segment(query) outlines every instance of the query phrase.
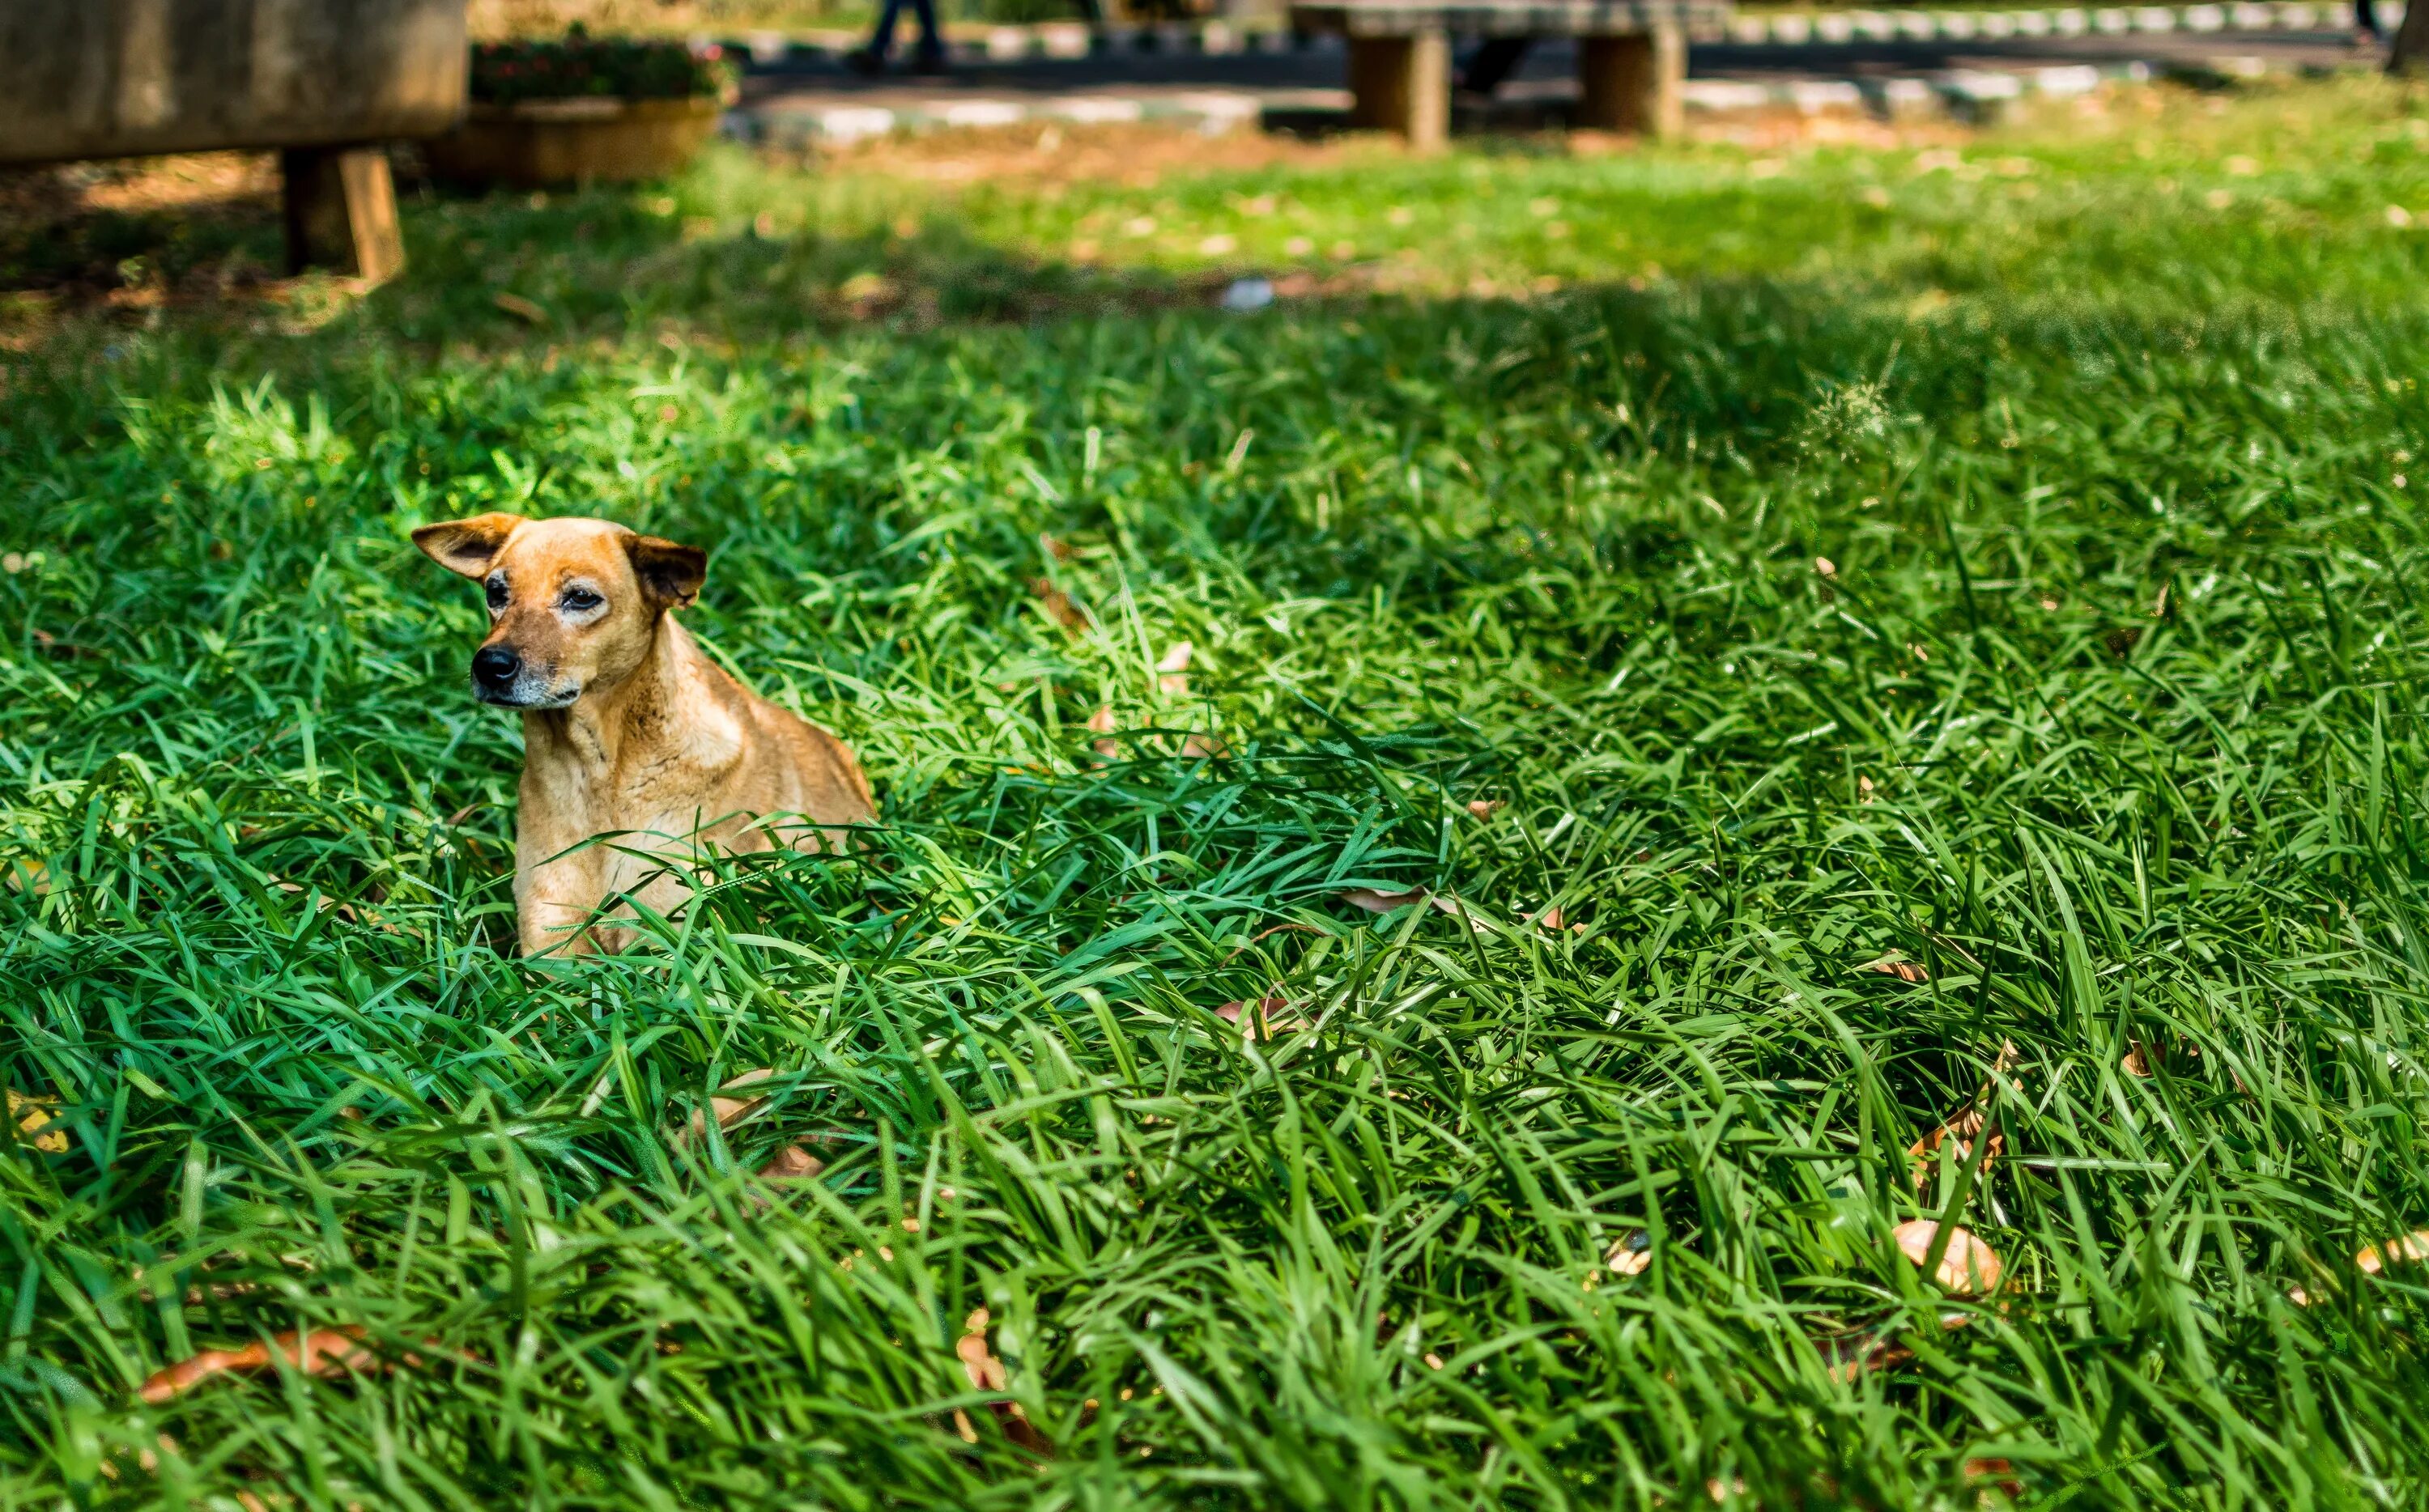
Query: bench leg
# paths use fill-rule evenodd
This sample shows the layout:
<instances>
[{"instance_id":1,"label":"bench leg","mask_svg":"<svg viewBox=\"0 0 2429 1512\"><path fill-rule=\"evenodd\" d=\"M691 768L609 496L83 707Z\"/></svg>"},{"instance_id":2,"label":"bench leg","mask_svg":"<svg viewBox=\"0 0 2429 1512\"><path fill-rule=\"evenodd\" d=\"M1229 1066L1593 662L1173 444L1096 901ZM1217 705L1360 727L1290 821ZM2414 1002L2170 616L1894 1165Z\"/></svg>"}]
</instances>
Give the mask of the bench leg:
<instances>
[{"instance_id":1,"label":"bench leg","mask_svg":"<svg viewBox=\"0 0 2429 1512\"><path fill-rule=\"evenodd\" d=\"M1413 148L1435 149L1447 140L1450 87L1450 49L1447 32L1432 29L1403 37L1353 37L1349 41L1348 74L1354 101L1353 121L1362 127L1393 131L1405 137Z\"/></svg>"},{"instance_id":2,"label":"bench leg","mask_svg":"<svg viewBox=\"0 0 2429 1512\"><path fill-rule=\"evenodd\" d=\"M384 150L372 147L288 149L281 153L289 268L294 273L309 267L323 268L377 283L402 271L405 260L388 161Z\"/></svg>"},{"instance_id":3,"label":"bench leg","mask_svg":"<svg viewBox=\"0 0 2429 1512\"><path fill-rule=\"evenodd\" d=\"M1638 133L1656 139L1676 136L1682 128L1686 50L1683 31L1674 23L1656 23L1647 33L1623 36L1586 36L1578 39L1581 94L1578 123L1590 128Z\"/></svg>"}]
</instances>

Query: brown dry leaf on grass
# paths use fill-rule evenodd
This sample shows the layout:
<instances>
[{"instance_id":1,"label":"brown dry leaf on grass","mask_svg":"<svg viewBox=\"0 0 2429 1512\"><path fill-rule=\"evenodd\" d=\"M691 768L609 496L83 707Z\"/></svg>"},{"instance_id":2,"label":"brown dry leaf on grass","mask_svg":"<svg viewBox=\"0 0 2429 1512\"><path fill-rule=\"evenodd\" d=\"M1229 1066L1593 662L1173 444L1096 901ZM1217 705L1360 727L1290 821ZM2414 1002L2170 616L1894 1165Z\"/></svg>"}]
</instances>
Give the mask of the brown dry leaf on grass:
<instances>
[{"instance_id":1,"label":"brown dry leaf on grass","mask_svg":"<svg viewBox=\"0 0 2429 1512\"><path fill-rule=\"evenodd\" d=\"M1961 1226L1954 1226L1933 1278L1952 1296L1969 1297L1986 1294L1998 1289L2005 1267L1991 1245ZM1866 1371L1887 1369L1914 1359L1913 1349L1876 1335L1852 1333L1815 1341L1835 1379L1850 1381ZM1918 1268L1925 1262L1940 1225L1933 1220L1914 1220L1895 1225L1891 1234L1902 1254ZM1954 1330L1969 1324L1972 1316L1962 1311L1940 1314L1942 1330Z\"/></svg>"},{"instance_id":2,"label":"brown dry leaf on grass","mask_svg":"<svg viewBox=\"0 0 2429 1512\"><path fill-rule=\"evenodd\" d=\"M1369 887L1344 889L1338 896L1341 900L1368 912L1387 914L1419 903L1429 904L1438 911L1467 922L1474 932L1486 933L1490 927L1474 915L1463 902L1452 895L1433 893L1422 888L1395 893L1385 893Z\"/></svg>"},{"instance_id":3,"label":"brown dry leaf on grass","mask_svg":"<svg viewBox=\"0 0 2429 1512\"><path fill-rule=\"evenodd\" d=\"M1253 1003L1238 1000L1225 1003L1214 1011L1217 1017L1242 1027L1244 1040L1271 1040L1283 1034L1300 1031L1310 1027L1309 1020L1289 1011L1292 1005L1286 997L1264 996Z\"/></svg>"},{"instance_id":4,"label":"brown dry leaf on grass","mask_svg":"<svg viewBox=\"0 0 2429 1512\"><path fill-rule=\"evenodd\" d=\"M1987 1078L1973 1102L1910 1145L1908 1154L1915 1166L1911 1176L1919 1191L1927 1180L1933 1159L1942 1144L1954 1141L1958 1159L1968 1162L1974 1159L1974 1141L1979 1136L1988 1119L1983 1108L1994 1090ZM2022 1082L2009 1075L2022 1061L2022 1052L2011 1039L2005 1039L1991 1069L1991 1077L2006 1077L2010 1091L2022 1093ZM2006 1152L2005 1132L1993 1132L1980 1172L1987 1176L1992 1163Z\"/></svg>"},{"instance_id":5,"label":"brown dry leaf on grass","mask_svg":"<svg viewBox=\"0 0 2429 1512\"><path fill-rule=\"evenodd\" d=\"M1959 1163L1971 1163L1975 1157L1975 1142L1984 1126L1987 1117L1979 1106L1965 1108L1914 1142L1908 1151L1915 1167L1912 1178L1919 1189L1926 1182L1935 1159L1942 1143L1953 1143L1956 1157ZM2004 1155L2006 1147L2005 1132L1995 1131L1991 1135L1979 1174L1987 1175L1992 1164Z\"/></svg>"},{"instance_id":6,"label":"brown dry leaf on grass","mask_svg":"<svg viewBox=\"0 0 2429 1512\"><path fill-rule=\"evenodd\" d=\"M1166 651L1156 665L1159 691L1171 697L1186 697L1189 691L1188 670L1194 657L1194 645L1188 641L1181 641Z\"/></svg>"},{"instance_id":7,"label":"brown dry leaf on grass","mask_svg":"<svg viewBox=\"0 0 2429 1512\"><path fill-rule=\"evenodd\" d=\"M7 1092L8 1116L16 1123L17 1138L43 1154L63 1154L70 1148L65 1132L50 1126L58 1116L56 1100L50 1098L27 1095L11 1089Z\"/></svg>"},{"instance_id":8,"label":"brown dry leaf on grass","mask_svg":"<svg viewBox=\"0 0 2429 1512\"><path fill-rule=\"evenodd\" d=\"M1380 914L1387 913L1426 901L1429 895L1426 889L1413 889L1394 893L1385 893L1372 888L1350 888L1339 894L1341 900L1363 911Z\"/></svg>"},{"instance_id":9,"label":"brown dry leaf on grass","mask_svg":"<svg viewBox=\"0 0 2429 1512\"><path fill-rule=\"evenodd\" d=\"M2366 1275L2382 1275L2388 1265L2408 1262L2429 1262L2429 1229L2421 1229L2386 1243L2366 1246L2355 1254L2355 1264ZM2298 1307L2308 1307L2312 1300L2305 1288L2298 1285L2289 1289L2288 1298Z\"/></svg>"},{"instance_id":10,"label":"brown dry leaf on grass","mask_svg":"<svg viewBox=\"0 0 2429 1512\"><path fill-rule=\"evenodd\" d=\"M173 1400L218 1374L268 1369L275 1359L322 1377L387 1367L385 1362L361 1342L364 1330L359 1324L312 1330L300 1336L293 1329L237 1350L207 1350L153 1373L137 1390L140 1401L156 1405ZM409 1367L420 1364L410 1354L401 1362Z\"/></svg>"},{"instance_id":11,"label":"brown dry leaf on grass","mask_svg":"<svg viewBox=\"0 0 2429 1512\"><path fill-rule=\"evenodd\" d=\"M1964 1461L1961 1473L1969 1480L1989 1482L1989 1489L1995 1489L2012 1499L2022 1499L2024 1489L2020 1480L2014 1475L2011 1461L2003 1457L1973 1457Z\"/></svg>"},{"instance_id":12,"label":"brown dry leaf on grass","mask_svg":"<svg viewBox=\"0 0 2429 1512\"><path fill-rule=\"evenodd\" d=\"M823 1173L825 1163L803 1144L794 1143L782 1148L763 1165L757 1174L763 1179L773 1181L815 1178Z\"/></svg>"},{"instance_id":13,"label":"brown dry leaf on grass","mask_svg":"<svg viewBox=\"0 0 2429 1512\"><path fill-rule=\"evenodd\" d=\"M507 291L501 291L493 295L492 303L500 310L535 326L545 325L549 320L548 313L542 306L528 298Z\"/></svg>"},{"instance_id":14,"label":"brown dry leaf on grass","mask_svg":"<svg viewBox=\"0 0 2429 1512\"><path fill-rule=\"evenodd\" d=\"M1489 819L1502 808L1506 806L1506 800L1496 799L1472 799L1465 804L1466 811L1479 819Z\"/></svg>"},{"instance_id":15,"label":"brown dry leaf on grass","mask_svg":"<svg viewBox=\"0 0 2429 1512\"><path fill-rule=\"evenodd\" d=\"M2429 1261L2429 1229L2417 1231L2385 1244L2366 1247L2355 1256L2355 1266L2366 1274L2380 1274L2389 1263Z\"/></svg>"},{"instance_id":16,"label":"brown dry leaf on grass","mask_svg":"<svg viewBox=\"0 0 2429 1512\"><path fill-rule=\"evenodd\" d=\"M1859 969L1893 977L1911 985L1929 981L1929 974L1925 966L1907 961L1896 951L1891 951L1864 964Z\"/></svg>"},{"instance_id":17,"label":"brown dry leaf on grass","mask_svg":"<svg viewBox=\"0 0 2429 1512\"><path fill-rule=\"evenodd\" d=\"M1000 1393L1008 1389L1008 1373L1002 1361L992 1354L986 1336L989 1315L985 1308L975 1309L966 1321L965 1334L955 1347L972 1389ZM1028 1419L1017 1403L999 1402L988 1404L1006 1438L1016 1445L1041 1454L1051 1454L1051 1445ZM957 1431L966 1442L978 1442L977 1432L965 1412L957 1408L953 1414Z\"/></svg>"},{"instance_id":18,"label":"brown dry leaf on grass","mask_svg":"<svg viewBox=\"0 0 2429 1512\"><path fill-rule=\"evenodd\" d=\"M1641 1227L1625 1233L1610 1246L1604 1260L1605 1266L1616 1274L1629 1276L1640 1274L1648 1268L1652 1257L1649 1234Z\"/></svg>"},{"instance_id":19,"label":"brown dry leaf on grass","mask_svg":"<svg viewBox=\"0 0 2429 1512\"><path fill-rule=\"evenodd\" d=\"M768 1094L734 1095L736 1092L774 1077L777 1074L772 1068L756 1068L736 1075L719 1087L711 1097L708 1110L694 1110L686 1130L687 1138L696 1142L705 1139L708 1113L713 1113L719 1130L732 1127L766 1101Z\"/></svg>"},{"instance_id":20,"label":"brown dry leaf on grass","mask_svg":"<svg viewBox=\"0 0 2429 1512\"><path fill-rule=\"evenodd\" d=\"M1587 927L1584 923L1569 919L1560 907L1552 906L1531 920L1544 929L1556 932L1565 929L1574 934L1582 935L1587 932Z\"/></svg>"},{"instance_id":21,"label":"brown dry leaf on grass","mask_svg":"<svg viewBox=\"0 0 2429 1512\"><path fill-rule=\"evenodd\" d=\"M1045 577L1032 579L1029 584L1030 592L1038 599L1049 618L1066 631L1076 633L1087 630L1089 622L1086 615L1069 596Z\"/></svg>"},{"instance_id":22,"label":"brown dry leaf on grass","mask_svg":"<svg viewBox=\"0 0 2429 1512\"><path fill-rule=\"evenodd\" d=\"M1961 1296L1983 1294L1998 1289L2004 1265L1994 1249L1964 1227L1954 1225L1933 1278L1945 1291ZM1924 1265L1941 1225L1935 1221L1917 1219L1897 1224L1891 1232L1901 1252L1916 1266Z\"/></svg>"},{"instance_id":23,"label":"brown dry leaf on grass","mask_svg":"<svg viewBox=\"0 0 2429 1512\"><path fill-rule=\"evenodd\" d=\"M1101 737L1092 742L1092 750L1100 757L1112 760L1119 755L1118 743L1110 738L1117 728L1115 715L1109 704L1099 708L1087 721L1084 728Z\"/></svg>"}]
</instances>

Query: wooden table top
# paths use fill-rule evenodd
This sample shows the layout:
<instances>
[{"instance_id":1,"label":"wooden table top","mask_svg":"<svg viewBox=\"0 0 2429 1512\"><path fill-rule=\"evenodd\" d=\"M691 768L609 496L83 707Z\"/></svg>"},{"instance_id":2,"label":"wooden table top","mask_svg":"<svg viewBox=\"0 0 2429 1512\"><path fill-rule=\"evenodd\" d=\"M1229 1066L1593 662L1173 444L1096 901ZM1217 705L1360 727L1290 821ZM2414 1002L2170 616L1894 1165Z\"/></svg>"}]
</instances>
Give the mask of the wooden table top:
<instances>
[{"instance_id":1,"label":"wooden table top","mask_svg":"<svg viewBox=\"0 0 2429 1512\"><path fill-rule=\"evenodd\" d=\"M1732 10L1728 0L1301 0L1289 8L1295 29L1345 34L1351 37L1392 37L1436 29L1467 34L1515 36L1627 35L1646 32L1659 23L1676 24L1696 37L1719 35Z\"/></svg>"}]
</instances>

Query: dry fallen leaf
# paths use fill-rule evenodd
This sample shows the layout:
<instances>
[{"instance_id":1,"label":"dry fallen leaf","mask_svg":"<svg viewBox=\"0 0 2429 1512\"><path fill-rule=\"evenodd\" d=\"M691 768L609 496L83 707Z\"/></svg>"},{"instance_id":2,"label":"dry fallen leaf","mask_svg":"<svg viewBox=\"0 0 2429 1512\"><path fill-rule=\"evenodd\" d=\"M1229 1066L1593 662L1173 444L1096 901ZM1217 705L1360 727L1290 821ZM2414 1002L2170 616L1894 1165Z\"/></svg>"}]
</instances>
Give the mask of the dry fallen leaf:
<instances>
[{"instance_id":1,"label":"dry fallen leaf","mask_svg":"<svg viewBox=\"0 0 2429 1512\"><path fill-rule=\"evenodd\" d=\"M1299 1031L1310 1027L1307 1020L1294 1013L1285 1013L1291 1005L1288 999L1281 996L1264 996L1252 1005L1243 1001L1227 1002L1214 1011L1218 1017L1242 1026L1244 1040L1272 1039L1282 1034Z\"/></svg>"},{"instance_id":2,"label":"dry fallen leaf","mask_svg":"<svg viewBox=\"0 0 2429 1512\"><path fill-rule=\"evenodd\" d=\"M2120 1060L2120 1068L2135 1077L2147 1078L2153 1074L2153 1064L2158 1058L2155 1048L2148 1051L2140 1040L2129 1041L2129 1052Z\"/></svg>"},{"instance_id":3,"label":"dry fallen leaf","mask_svg":"<svg viewBox=\"0 0 2429 1512\"><path fill-rule=\"evenodd\" d=\"M1649 1267L1651 1259L1650 1235L1641 1227L1628 1231L1614 1241L1607 1252L1604 1264L1614 1274L1628 1276L1640 1274Z\"/></svg>"},{"instance_id":4,"label":"dry fallen leaf","mask_svg":"<svg viewBox=\"0 0 2429 1512\"><path fill-rule=\"evenodd\" d=\"M143 1402L157 1405L174 1399L219 1373L265 1369L277 1359L322 1377L379 1367L382 1361L361 1342L363 1329L358 1325L311 1330L299 1339L296 1331L282 1332L269 1340L235 1350L209 1350L157 1372L141 1384L137 1394ZM405 1364L417 1363L408 1355Z\"/></svg>"},{"instance_id":5,"label":"dry fallen leaf","mask_svg":"<svg viewBox=\"0 0 2429 1512\"><path fill-rule=\"evenodd\" d=\"M735 1096L731 1093L774 1077L776 1072L770 1068L756 1068L736 1075L719 1087L710 1099L708 1112L713 1112L719 1129L731 1128L765 1102L768 1094ZM702 1110L694 1110L686 1132L694 1141L705 1139L706 1116Z\"/></svg>"},{"instance_id":6,"label":"dry fallen leaf","mask_svg":"<svg viewBox=\"0 0 2429 1512\"><path fill-rule=\"evenodd\" d=\"M1040 534L1039 542L1042 550L1050 557L1058 561L1070 561L1075 554L1070 545L1049 534Z\"/></svg>"},{"instance_id":7,"label":"dry fallen leaf","mask_svg":"<svg viewBox=\"0 0 2429 1512\"><path fill-rule=\"evenodd\" d=\"M1184 737L1180 748L1180 755L1184 758L1220 758L1230 755L1230 748L1219 737L1208 732L1193 731Z\"/></svg>"},{"instance_id":8,"label":"dry fallen leaf","mask_svg":"<svg viewBox=\"0 0 2429 1512\"><path fill-rule=\"evenodd\" d=\"M1421 888L1396 893L1385 893L1370 888L1349 888L1337 895L1341 900L1366 912L1382 914L1425 902L1438 911L1467 922L1474 932L1484 933L1491 928L1472 913L1466 905L1453 895L1435 893Z\"/></svg>"},{"instance_id":9,"label":"dry fallen leaf","mask_svg":"<svg viewBox=\"0 0 2429 1512\"><path fill-rule=\"evenodd\" d=\"M1893 977L1909 984L1923 983L1929 979L1928 972L1924 966L1905 960L1894 950L1867 962L1859 969Z\"/></svg>"},{"instance_id":10,"label":"dry fallen leaf","mask_svg":"<svg viewBox=\"0 0 2429 1512\"><path fill-rule=\"evenodd\" d=\"M1829 1363L1829 1373L1840 1381L1851 1381L1865 1371L1886 1369L1913 1360L1913 1350L1890 1339L1873 1333L1850 1332L1815 1340L1816 1346ZM1945 1332L1967 1326L1972 1320L1969 1314L1952 1311L1940 1314L1939 1323Z\"/></svg>"},{"instance_id":11,"label":"dry fallen leaf","mask_svg":"<svg viewBox=\"0 0 2429 1512\"><path fill-rule=\"evenodd\" d=\"M1828 557L1817 556L1813 563L1815 571L1824 578L1828 579L1835 578L1837 574L1837 567Z\"/></svg>"},{"instance_id":12,"label":"dry fallen leaf","mask_svg":"<svg viewBox=\"0 0 2429 1512\"><path fill-rule=\"evenodd\" d=\"M7 1092L8 1115L16 1122L19 1139L41 1153L63 1154L70 1148L65 1132L50 1126L57 1116L57 1103L53 1099L25 1094L11 1089Z\"/></svg>"},{"instance_id":13,"label":"dry fallen leaf","mask_svg":"<svg viewBox=\"0 0 2429 1512\"><path fill-rule=\"evenodd\" d=\"M1975 1295L1997 1289L2004 1266L1995 1250L1962 1226L1953 1226L1934 1278L1942 1289L1955 1295ZM1902 1253L1915 1265L1923 1265L1939 1232L1939 1224L1931 1220L1912 1220L1896 1225L1892 1234Z\"/></svg>"},{"instance_id":14,"label":"dry fallen leaf","mask_svg":"<svg viewBox=\"0 0 2429 1512\"><path fill-rule=\"evenodd\" d=\"M2383 1245L2368 1246L2356 1254L2355 1262L2358 1269L2369 1274L2380 1274L2389 1263L2429 1261L2429 1229L2417 1231Z\"/></svg>"},{"instance_id":15,"label":"dry fallen leaf","mask_svg":"<svg viewBox=\"0 0 2429 1512\"><path fill-rule=\"evenodd\" d=\"M1099 708L1086 722L1085 728L1100 737L1092 743L1092 748L1097 755L1108 759L1116 758L1119 753L1118 744L1110 737L1116 729L1115 717L1109 704Z\"/></svg>"},{"instance_id":16,"label":"dry fallen leaf","mask_svg":"<svg viewBox=\"0 0 2429 1512\"><path fill-rule=\"evenodd\" d=\"M778 1151L758 1172L759 1177L768 1180L807 1179L818 1177L823 1172L824 1162L802 1144L795 1142Z\"/></svg>"},{"instance_id":17,"label":"dry fallen leaf","mask_svg":"<svg viewBox=\"0 0 2429 1512\"><path fill-rule=\"evenodd\" d=\"M1969 1164L1975 1157L1975 1141L1984 1126L1985 1116L1979 1106L1964 1109L1911 1144L1908 1153L1915 1166L1913 1179L1919 1190L1927 1180L1937 1153L1944 1142L1953 1142L1957 1161ZM1985 1175L2005 1151L2005 1134L1994 1131L1990 1138L1979 1174Z\"/></svg>"},{"instance_id":18,"label":"dry fallen leaf","mask_svg":"<svg viewBox=\"0 0 2429 1512\"><path fill-rule=\"evenodd\" d=\"M1506 800L1496 799L1475 799L1467 801L1465 808L1474 816L1479 819L1489 819L1502 808L1506 806Z\"/></svg>"},{"instance_id":19,"label":"dry fallen leaf","mask_svg":"<svg viewBox=\"0 0 2429 1512\"><path fill-rule=\"evenodd\" d=\"M1045 612L1051 620L1065 630L1076 633L1086 630L1088 623L1086 615L1066 593L1056 587L1045 577L1031 580L1030 590L1040 601Z\"/></svg>"},{"instance_id":20,"label":"dry fallen leaf","mask_svg":"<svg viewBox=\"0 0 2429 1512\"><path fill-rule=\"evenodd\" d=\"M964 1336L955 1347L972 1389L1000 1393L1008 1388L1008 1373L1002 1361L992 1354L985 1335L990 1316L984 1307L974 1310L966 1321ZM1016 1445L1042 1454L1051 1453L1050 1442L1027 1420L1024 1410L1017 1403L999 1402L988 1404L1006 1438ZM967 1415L957 1408L954 1415L957 1430L966 1442L977 1442L977 1435Z\"/></svg>"},{"instance_id":21,"label":"dry fallen leaf","mask_svg":"<svg viewBox=\"0 0 2429 1512\"><path fill-rule=\"evenodd\" d=\"M1165 694L1177 697L1186 696L1189 690L1188 673L1195 649L1191 642L1181 641L1166 651L1157 664L1159 690Z\"/></svg>"},{"instance_id":22,"label":"dry fallen leaf","mask_svg":"<svg viewBox=\"0 0 2429 1512\"><path fill-rule=\"evenodd\" d=\"M1860 802L1864 804L1871 804L1876 801L1875 793L1875 783L1867 776L1859 775L1858 783Z\"/></svg>"},{"instance_id":23,"label":"dry fallen leaf","mask_svg":"<svg viewBox=\"0 0 2429 1512\"><path fill-rule=\"evenodd\" d=\"M528 298L507 291L501 291L493 295L492 304L499 309L533 325L543 325L549 322L549 315L543 307Z\"/></svg>"},{"instance_id":24,"label":"dry fallen leaf","mask_svg":"<svg viewBox=\"0 0 2429 1512\"><path fill-rule=\"evenodd\" d=\"M2024 1487L2014 1475L2011 1461L2003 1457L1973 1457L1963 1462L1962 1472L1967 1479L1991 1482L1991 1487L2011 1498L2022 1498Z\"/></svg>"}]
</instances>

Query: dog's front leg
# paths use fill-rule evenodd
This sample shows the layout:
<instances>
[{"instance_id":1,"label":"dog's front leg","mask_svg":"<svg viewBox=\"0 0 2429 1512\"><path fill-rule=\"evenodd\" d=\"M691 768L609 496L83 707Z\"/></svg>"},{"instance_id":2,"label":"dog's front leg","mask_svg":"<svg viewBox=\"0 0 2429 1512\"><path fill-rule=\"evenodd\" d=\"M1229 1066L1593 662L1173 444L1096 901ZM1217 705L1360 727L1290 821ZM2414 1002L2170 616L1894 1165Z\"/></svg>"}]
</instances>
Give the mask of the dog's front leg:
<instances>
[{"instance_id":1,"label":"dog's front leg","mask_svg":"<svg viewBox=\"0 0 2429 1512\"><path fill-rule=\"evenodd\" d=\"M565 857L545 864L519 864L515 887L520 942L524 956L547 954L570 955L595 952L602 945L585 926L604 895L603 881L594 859L587 852Z\"/></svg>"}]
</instances>

